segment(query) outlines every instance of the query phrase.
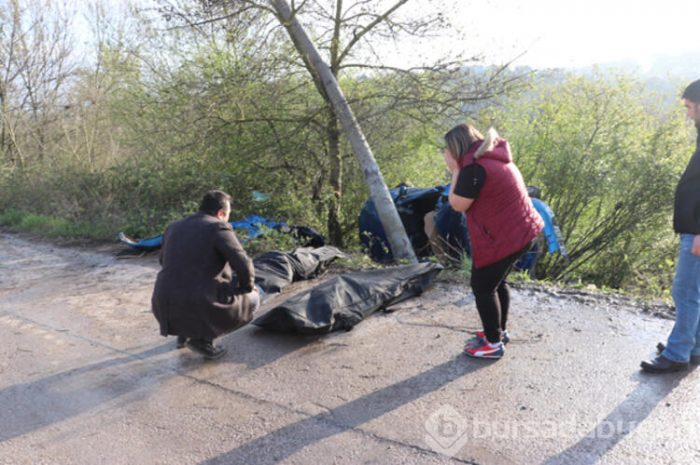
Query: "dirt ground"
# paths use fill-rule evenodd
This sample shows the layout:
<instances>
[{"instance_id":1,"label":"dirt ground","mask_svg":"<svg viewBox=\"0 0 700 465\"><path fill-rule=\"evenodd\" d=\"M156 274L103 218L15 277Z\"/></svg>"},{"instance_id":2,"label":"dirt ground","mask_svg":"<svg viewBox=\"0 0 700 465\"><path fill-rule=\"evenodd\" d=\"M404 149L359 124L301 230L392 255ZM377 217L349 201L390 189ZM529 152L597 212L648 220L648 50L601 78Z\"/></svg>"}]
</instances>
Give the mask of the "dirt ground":
<instances>
[{"instance_id":1,"label":"dirt ground","mask_svg":"<svg viewBox=\"0 0 700 465\"><path fill-rule=\"evenodd\" d=\"M174 338L161 338L148 304L158 266L155 254L131 259L116 259L116 245L60 245L0 231L0 464L112 464L444 464L700 464L700 369L662 377L640 374L639 361L652 356L655 343L664 340L673 323L663 307L647 308L629 299L582 292L531 287L514 290L510 331L513 339L500 361L473 360L460 354L463 343L479 326L476 310L465 284L442 279L421 296L399 304L391 313L374 314L351 331L314 337L268 333L249 325L221 339L229 354L209 363L187 349L176 350ZM294 285L267 302L262 312L323 278Z\"/></svg>"}]
</instances>

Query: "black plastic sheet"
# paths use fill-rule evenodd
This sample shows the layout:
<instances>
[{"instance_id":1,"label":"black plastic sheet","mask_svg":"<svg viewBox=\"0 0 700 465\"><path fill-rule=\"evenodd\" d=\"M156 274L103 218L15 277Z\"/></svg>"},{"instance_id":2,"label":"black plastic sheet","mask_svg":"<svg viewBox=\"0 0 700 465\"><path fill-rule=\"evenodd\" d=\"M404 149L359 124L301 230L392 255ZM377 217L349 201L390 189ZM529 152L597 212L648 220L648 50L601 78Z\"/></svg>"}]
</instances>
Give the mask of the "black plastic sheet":
<instances>
[{"instance_id":1,"label":"black plastic sheet","mask_svg":"<svg viewBox=\"0 0 700 465\"><path fill-rule=\"evenodd\" d=\"M333 278L301 293L297 294L253 321L254 325L268 330L309 334L322 334L341 329L349 330L365 318L376 311L421 294L433 281L444 267L435 263L421 263L417 264L347 273Z\"/></svg>"},{"instance_id":2,"label":"black plastic sheet","mask_svg":"<svg viewBox=\"0 0 700 465\"><path fill-rule=\"evenodd\" d=\"M291 252L271 251L258 256L253 259L255 271L255 283L267 294L279 293L292 282L314 278L323 272L332 261L346 255L338 249L330 246L315 248L298 248Z\"/></svg>"}]
</instances>

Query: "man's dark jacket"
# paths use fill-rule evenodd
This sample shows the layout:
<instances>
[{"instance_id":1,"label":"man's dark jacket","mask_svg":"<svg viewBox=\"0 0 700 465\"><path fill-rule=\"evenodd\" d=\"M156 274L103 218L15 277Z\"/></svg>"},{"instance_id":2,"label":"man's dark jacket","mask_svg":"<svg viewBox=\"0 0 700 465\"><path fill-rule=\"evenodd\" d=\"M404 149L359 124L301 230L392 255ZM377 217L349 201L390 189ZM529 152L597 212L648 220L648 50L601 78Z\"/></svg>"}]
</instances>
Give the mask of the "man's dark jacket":
<instances>
[{"instance_id":1,"label":"man's dark jacket","mask_svg":"<svg viewBox=\"0 0 700 465\"><path fill-rule=\"evenodd\" d=\"M679 182L675 192L674 213L674 230L679 233L694 234L700 234L700 135L699 135L695 153L692 156L688 165Z\"/></svg>"},{"instance_id":2,"label":"man's dark jacket","mask_svg":"<svg viewBox=\"0 0 700 465\"><path fill-rule=\"evenodd\" d=\"M162 335L178 335L194 338L211 339L232 331L251 321L252 315L250 300L247 294L254 288L254 265L245 252L230 225L210 215L200 212L169 225L164 234L160 257L162 268L157 277L152 298L152 310L159 323ZM236 272L238 288L232 286L232 268Z\"/></svg>"}]
</instances>

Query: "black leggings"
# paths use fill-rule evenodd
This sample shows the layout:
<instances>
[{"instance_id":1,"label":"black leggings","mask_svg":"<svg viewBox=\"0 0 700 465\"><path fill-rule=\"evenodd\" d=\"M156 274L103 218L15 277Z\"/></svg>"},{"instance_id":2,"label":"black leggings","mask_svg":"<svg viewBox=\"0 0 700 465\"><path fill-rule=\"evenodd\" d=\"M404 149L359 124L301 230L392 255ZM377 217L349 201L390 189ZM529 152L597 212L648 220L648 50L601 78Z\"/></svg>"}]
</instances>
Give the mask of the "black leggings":
<instances>
[{"instance_id":1,"label":"black leggings","mask_svg":"<svg viewBox=\"0 0 700 465\"><path fill-rule=\"evenodd\" d=\"M474 294L477 308L488 341L494 343L500 341L500 332L506 328L510 302L510 291L506 279L514 264L532 247L532 241L523 249L493 264L478 269L472 268L471 279L470 283Z\"/></svg>"}]
</instances>

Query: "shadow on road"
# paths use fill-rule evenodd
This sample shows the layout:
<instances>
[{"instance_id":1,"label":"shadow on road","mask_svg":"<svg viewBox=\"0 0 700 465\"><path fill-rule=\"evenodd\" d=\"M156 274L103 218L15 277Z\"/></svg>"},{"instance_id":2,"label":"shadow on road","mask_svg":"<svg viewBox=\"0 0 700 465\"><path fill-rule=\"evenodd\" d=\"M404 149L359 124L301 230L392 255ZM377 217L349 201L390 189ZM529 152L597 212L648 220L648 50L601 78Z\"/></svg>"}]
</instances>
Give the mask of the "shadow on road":
<instances>
[{"instance_id":1,"label":"shadow on road","mask_svg":"<svg viewBox=\"0 0 700 465\"><path fill-rule=\"evenodd\" d=\"M599 462L601 458L617 444L632 433L654 410L661 401L668 396L691 371L668 375L650 375L640 372L633 374L633 379L638 380L639 384L631 394L591 430L578 442L560 453L546 460L542 465L592 465Z\"/></svg>"},{"instance_id":2,"label":"shadow on road","mask_svg":"<svg viewBox=\"0 0 700 465\"><path fill-rule=\"evenodd\" d=\"M224 464L228 465L241 464L272 465L304 448L322 440L355 428L416 400L437 390L455 380L490 364L483 361L471 361L462 355L424 372L381 389L328 411L283 427L242 445L228 452L203 462L199 465L211 465Z\"/></svg>"},{"instance_id":3,"label":"shadow on road","mask_svg":"<svg viewBox=\"0 0 700 465\"><path fill-rule=\"evenodd\" d=\"M0 410L2 417L0 424L0 443L78 415L135 390L158 383L163 376L170 376L178 374L170 369L165 369L155 362L149 362L147 359L173 350L173 343L167 343L140 352L79 367L30 382L10 386L0 390ZM186 364L182 369L187 370Z\"/></svg>"},{"instance_id":4,"label":"shadow on road","mask_svg":"<svg viewBox=\"0 0 700 465\"><path fill-rule=\"evenodd\" d=\"M282 333L265 331L251 325L247 325L237 331L223 337L219 340L220 344L228 349L228 353L221 361L227 363L238 363L243 364L250 369L256 369L272 363L281 358L307 346L322 345L321 340L323 335L306 336L295 333Z\"/></svg>"}]
</instances>

